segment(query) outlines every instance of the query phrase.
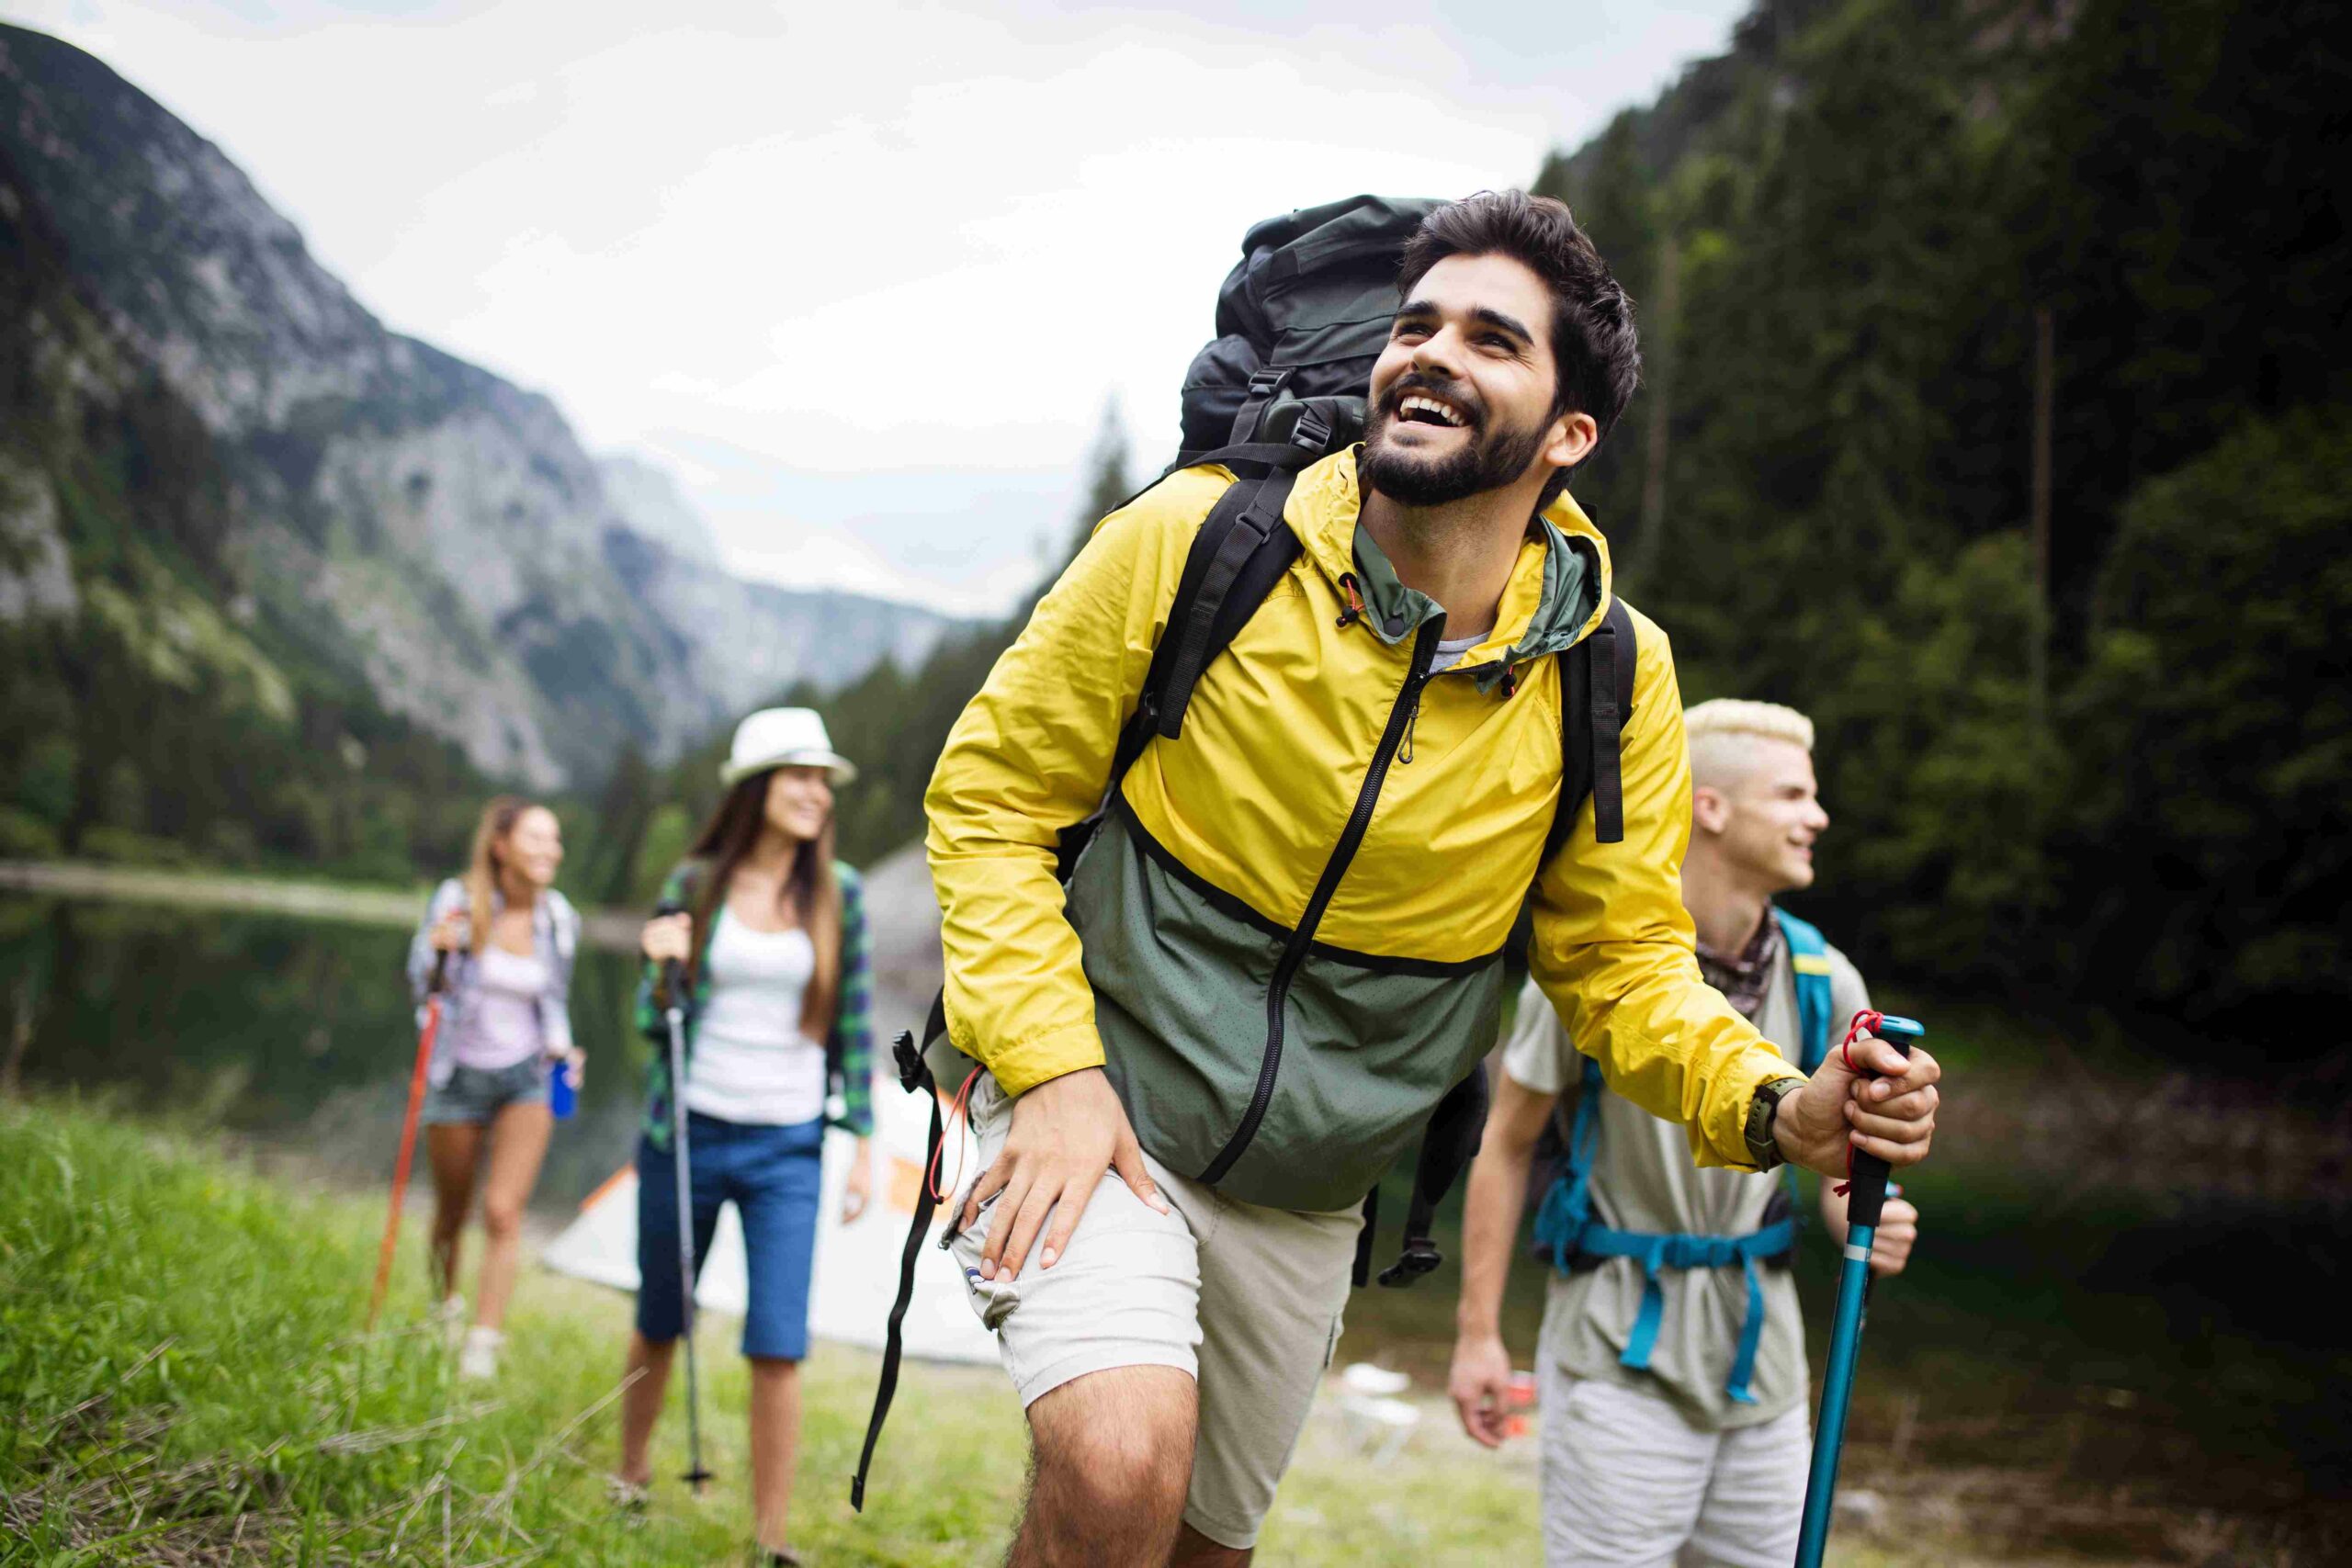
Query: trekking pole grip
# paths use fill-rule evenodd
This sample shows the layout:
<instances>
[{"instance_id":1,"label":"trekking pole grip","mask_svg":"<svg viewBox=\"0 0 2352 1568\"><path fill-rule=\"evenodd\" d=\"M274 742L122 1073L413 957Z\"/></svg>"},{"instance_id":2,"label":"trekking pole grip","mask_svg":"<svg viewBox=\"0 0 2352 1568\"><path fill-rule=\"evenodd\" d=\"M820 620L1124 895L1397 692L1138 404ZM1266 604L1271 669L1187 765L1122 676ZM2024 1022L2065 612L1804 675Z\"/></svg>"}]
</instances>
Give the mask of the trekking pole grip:
<instances>
[{"instance_id":1,"label":"trekking pole grip","mask_svg":"<svg viewBox=\"0 0 2352 1568\"><path fill-rule=\"evenodd\" d=\"M1852 1158L1847 1215L1849 1224L1875 1227L1880 1224L1891 1173L1891 1167L1879 1156L1857 1150ZM1881 1020L1874 1032L1907 1059L1914 1043L1925 1034L1924 1027L1914 1020L1887 1014Z\"/></svg>"},{"instance_id":2,"label":"trekking pole grip","mask_svg":"<svg viewBox=\"0 0 2352 1568\"><path fill-rule=\"evenodd\" d=\"M683 1006L682 989L683 966L675 959L662 961L661 968L661 995L665 1010ZM653 915L656 919L689 913L684 905L675 898L663 898L657 906Z\"/></svg>"}]
</instances>

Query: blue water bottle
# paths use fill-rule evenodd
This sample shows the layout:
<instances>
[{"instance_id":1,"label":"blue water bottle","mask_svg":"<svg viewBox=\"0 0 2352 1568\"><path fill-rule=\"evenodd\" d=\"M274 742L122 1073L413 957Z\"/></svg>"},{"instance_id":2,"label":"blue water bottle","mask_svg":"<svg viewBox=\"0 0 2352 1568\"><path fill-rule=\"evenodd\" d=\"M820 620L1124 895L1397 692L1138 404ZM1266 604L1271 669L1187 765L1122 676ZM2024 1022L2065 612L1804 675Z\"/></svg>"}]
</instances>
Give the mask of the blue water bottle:
<instances>
[{"instance_id":1,"label":"blue water bottle","mask_svg":"<svg viewBox=\"0 0 2352 1568\"><path fill-rule=\"evenodd\" d=\"M557 1056L548 1058L549 1084L549 1105L553 1116L558 1122L572 1117L576 1104L576 1093L571 1077L571 1060L567 1057Z\"/></svg>"}]
</instances>

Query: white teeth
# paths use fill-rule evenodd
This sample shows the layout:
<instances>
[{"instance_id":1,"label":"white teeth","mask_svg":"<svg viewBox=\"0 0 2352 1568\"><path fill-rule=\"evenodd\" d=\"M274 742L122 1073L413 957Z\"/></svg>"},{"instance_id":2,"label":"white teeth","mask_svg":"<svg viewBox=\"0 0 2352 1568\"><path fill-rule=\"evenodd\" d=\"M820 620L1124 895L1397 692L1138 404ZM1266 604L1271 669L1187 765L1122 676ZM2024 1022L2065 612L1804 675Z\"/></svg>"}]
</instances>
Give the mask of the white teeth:
<instances>
[{"instance_id":1,"label":"white teeth","mask_svg":"<svg viewBox=\"0 0 2352 1568\"><path fill-rule=\"evenodd\" d=\"M1412 395L1402 400L1399 406L1399 413L1419 411L1429 412L1449 426L1459 427L1465 423L1464 417L1450 406L1425 396Z\"/></svg>"}]
</instances>

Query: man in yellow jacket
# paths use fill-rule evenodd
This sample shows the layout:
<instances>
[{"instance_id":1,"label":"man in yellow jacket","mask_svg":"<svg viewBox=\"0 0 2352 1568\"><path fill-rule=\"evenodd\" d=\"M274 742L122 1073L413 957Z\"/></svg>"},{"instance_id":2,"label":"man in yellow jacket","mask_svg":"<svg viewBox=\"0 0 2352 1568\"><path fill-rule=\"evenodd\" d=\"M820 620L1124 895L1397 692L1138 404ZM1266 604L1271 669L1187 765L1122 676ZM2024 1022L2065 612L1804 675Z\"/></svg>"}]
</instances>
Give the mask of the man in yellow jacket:
<instances>
[{"instance_id":1,"label":"man in yellow jacket","mask_svg":"<svg viewBox=\"0 0 2352 1568\"><path fill-rule=\"evenodd\" d=\"M1808 1080L1700 978L1678 879L1691 809L1680 704L1665 635L1638 615L1632 707L1621 739L1623 838L1600 842L1589 804L1548 863L1543 852L1562 773L1560 655L1600 624L1611 596L1607 547L1564 486L1631 398L1639 362L1630 304L1564 206L1513 191L1476 197L1432 213L1408 248L1391 337L1371 377L1366 441L1300 473L1284 511L1303 553L1194 688L1181 738L1145 748L1064 887L1055 875L1057 839L1100 804L1196 531L1233 477L1218 468L1182 470L1102 522L956 724L930 786L928 851L943 912L948 1037L963 1063L985 1168L956 1211L958 1259L1027 1410L1035 1454L1032 1493L1009 1560L1015 1564L1246 1562L1340 1327L1364 1192L1496 1040L1508 932L1533 888L1532 974L1615 1093L1687 1128L1697 1163L1752 1170L1781 1160L1841 1173L1850 1145L1905 1166L1926 1155L1938 1095L1933 1057L1871 1043L1853 1054L1875 1082L1832 1064Z\"/></svg>"}]
</instances>

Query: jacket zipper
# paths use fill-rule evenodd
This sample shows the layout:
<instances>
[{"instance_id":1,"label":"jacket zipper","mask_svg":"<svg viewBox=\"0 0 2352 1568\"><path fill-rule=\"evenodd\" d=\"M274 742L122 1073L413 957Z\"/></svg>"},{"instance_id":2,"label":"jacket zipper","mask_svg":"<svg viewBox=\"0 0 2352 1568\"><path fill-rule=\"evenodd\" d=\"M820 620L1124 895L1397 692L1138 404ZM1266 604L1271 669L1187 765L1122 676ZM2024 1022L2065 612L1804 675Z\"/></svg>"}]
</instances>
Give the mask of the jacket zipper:
<instances>
[{"instance_id":1,"label":"jacket zipper","mask_svg":"<svg viewBox=\"0 0 2352 1568\"><path fill-rule=\"evenodd\" d=\"M1306 957L1319 922L1363 838L1391 761L1402 739L1442 635L1444 616L1441 614L1423 623L1415 641L1409 672L1392 708L1350 818L1333 849L1302 918L1289 939L1269 983L1267 1004L1267 1040L1251 1103L1228 1143L1196 1179L1212 1186L1225 1176L1250 1143L1270 1104L1283 1049L1283 1007L1291 985Z\"/></svg>"}]
</instances>

